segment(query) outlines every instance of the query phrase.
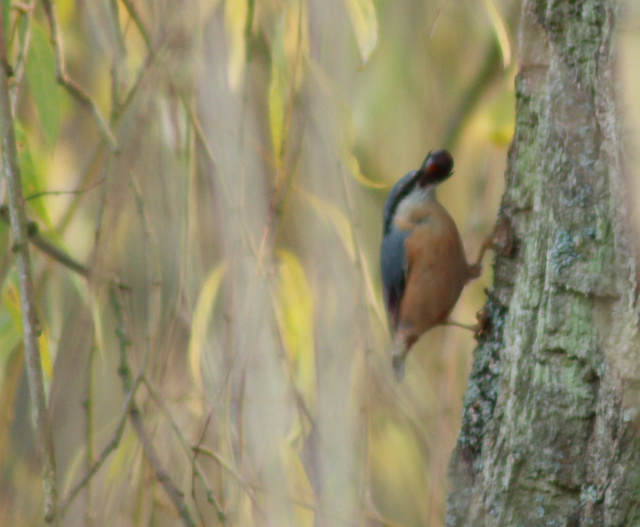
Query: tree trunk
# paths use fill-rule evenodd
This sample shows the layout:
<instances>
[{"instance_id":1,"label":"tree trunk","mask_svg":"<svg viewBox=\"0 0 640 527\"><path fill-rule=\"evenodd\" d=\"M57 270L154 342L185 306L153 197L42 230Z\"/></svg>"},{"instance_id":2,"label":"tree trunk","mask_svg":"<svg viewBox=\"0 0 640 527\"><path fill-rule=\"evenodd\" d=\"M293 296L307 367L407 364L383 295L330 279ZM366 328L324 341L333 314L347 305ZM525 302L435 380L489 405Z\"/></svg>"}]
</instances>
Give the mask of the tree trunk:
<instances>
[{"instance_id":1,"label":"tree trunk","mask_svg":"<svg viewBox=\"0 0 640 527\"><path fill-rule=\"evenodd\" d=\"M516 80L517 113L515 134L509 156L501 218L512 226L513 243L511 253L496 255L495 282L486 306L487 321L479 340L463 411L462 428L450 467L452 484L446 521L447 526L640 526L640 442L639 438L640 378L636 260L627 223L621 141L617 124L614 88L614 22L619 13L613 0L523 0L520 34L520 70Z\"/></svg>"}]
</instances>

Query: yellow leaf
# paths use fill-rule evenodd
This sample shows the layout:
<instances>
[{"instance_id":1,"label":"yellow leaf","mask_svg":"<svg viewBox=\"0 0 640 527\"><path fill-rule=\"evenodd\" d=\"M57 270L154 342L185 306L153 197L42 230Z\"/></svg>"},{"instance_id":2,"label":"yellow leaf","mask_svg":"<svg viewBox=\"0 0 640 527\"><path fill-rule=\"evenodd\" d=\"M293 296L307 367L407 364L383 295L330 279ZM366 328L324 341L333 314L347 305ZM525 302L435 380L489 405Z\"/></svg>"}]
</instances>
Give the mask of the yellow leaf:
<instances>
[{"instance_id":1,"label":"yellow leaf","mask_svg":"<svg viewBox=\"0 0 640 527\"><path fill-rule=\"evenodd\" d=\"M238 521L235 525L259 525L254 517L253 513L254 507L254 503L251 498L247 493L243 493L242 497L239 497L238 514Z\"/></svg>"},{"instance_id":2,"label":"yellow leaf","mask_svg":"<svg viewBox=\"0 0 640 527\"><path fill-rule=\"evenodd\" d=\"M480 136L485 138L499 146L508 146L513 136L515 123L515 115L514 110L515 106L514 99L515 95L513 90L504 88L484 104L481 111L477 114L471 122L471 128L475 130Z\"/></svg>"},{"instance_id":3,"label":"yellow leaf","mask_svg":"<svg viewBox=\"0 0 640 527\"><path fill-rule=\"evenodd\" d=\"M506 70L511 62L511 48L507 30L504 20L493 0L485 0L485 4L493 26L503 59L503 65Z\"/></svg>"},{"instance_id":4,"label":"yellow leaf","mask_svg":"<svg viewBox=\"0 0 640 527\"><path fill-rule=\"evenodd\" d=\"M236 91L240 85L244 74L246 57L246 40L245 29L248 10L248 5L247 0L226 0L225 5L225 30L229 51L229 55L227 72L229 85L232 91Z\"/></svg>"},{"instance_id":5,"label":"yellow leaf","mask_svg":"<svg viewBox=\"0 0 640 527\"><path fill-rule=\"evenodd\" d=\"M303 78L304 68L301 67L302 57L308 55L308 23L305 11L303 7L304 3L298 0L290 0L276 22L274 35L271 44L271 65L269 91L269 115L274 159L279 162L282 156L291 102L296 90L301 84Z\"/></svg>"},{"instance_id":6,"label":"yellow leaf","mask_svg":"<svg viewBox=\"0 0 640 527\"><path fill-rule=\"evenodd\" d=\"M385 415L374 415L369 447L370 449L372 493L382 515L396 510L393 520L399 524L405 525L418 524L417 519L427 517L426 502L421 498L427 494L427 484L425 470L426 463L419 443L409 431L411 427L404 427L390 419Z\"/></svg>"},{"instance_id":7,"label":"yellow leaf","mask_svg":"<svg viewBox=\"0 0 640 527\"><path fill-rule=\"evenodd\" d=\"M377 43L378 30L376 13L372 0L345 0L347 9L356 38L361 58L363 64L366 63Z\"/></svg>"},{"instance_id":8,"label":"yellow leaf","mask_svg":"<svg viewBox=\"0 0 640 527\"><path fill-rule=\"evenodd\" d=\"M292 83L297 89L301 84L303 78L304 70L301 66L302 58L308 56L309 48L308 21L307 13L305 7L306 3L300 0L291 0L288 4L284 14L284 34L283 41L284 52L288 66L289 77L295 76Z\"/></svg>"},{"instance_id":9,"label":"yellow leaf","mask_svg":"<svg viewBox=\"0 0 640 527\"><path fill-rule=\"evenodd\" d=\"M134 488L139 480L142 472L142 448L137 440L135 433L131 428L127 427L124 431L118 447L111 457L106 475L106 481L114 488L122 488L122 482L123 478L127 478L127 484Z\"/></svg>"},{"instance_id":10,"label":"yellow leaf","mask_svg":"<svg viewBox=\"0 0 640 527\"><path fill-rule=\"evenodd\" d=\"M281 462L287 478L288 489L292 499L293 505L293 511L296 521L296 525L303 527L313 527L314 523L314 497L313 490L302 463L297 453L288 442L282 441L280 448L280 452Z\"/></svg>"},{"instance_id":11,"label":"yellow leaf","mask_svg":"<svg viewBox=\"0 0 640 527\"><path fill-rule=\"evenodd\" d=\"M277 311L278 321L289 359L293 367L295 384L309 406L313 406L315 399L315 356L313 332L313 303L312 294L303 269L298 259L293 253L282 250L277 253L279 261L279 275L277 295Z\"/></svg>"},{"instance_id":12,"label":"yellow leaf","mask_svg":"<svg viewBox=\"0 0 640 527\"><path fill-rule=\"evenodd\" d=\"M352 176L361 184L366 187L374 189L382 189L388 186L386 183L379 182L375 182L369 179L361 172L359 163L357 158L353 154L349 152L345 152L343 158L344 162Z\"/></svg>"},{"instance_id":13,"label":"yellow leaf","mask_svg":"<svg viewBox=\"0 0 640 527\"><path fill-rule=\"evenodd\" d=\"M201 360L207 337L207 330L211 322L211 314L218 294L221 281L226 269L226 264L222 263L215 267L209 274L200 292L192 318L192 323L190 339L188 349L188 358L192 376L197 388L201 391L203 390L203 385L201 369Z\"/></svg>"}]
</instances>

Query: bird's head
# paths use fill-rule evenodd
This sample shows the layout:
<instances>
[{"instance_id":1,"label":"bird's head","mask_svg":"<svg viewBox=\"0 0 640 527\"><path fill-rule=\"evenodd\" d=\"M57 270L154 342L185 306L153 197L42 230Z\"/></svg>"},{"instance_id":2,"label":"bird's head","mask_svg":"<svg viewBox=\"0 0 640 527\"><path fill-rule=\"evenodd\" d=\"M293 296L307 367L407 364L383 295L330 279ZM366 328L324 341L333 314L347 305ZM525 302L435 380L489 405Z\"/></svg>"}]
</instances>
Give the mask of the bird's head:
<instances>
[{"instance_id":1,"label":"bird's head","mask_svg":"<svg viewBox=\"0 0 640 527\"><path fill-rule=\"evenodd\" d=\"M383 208L383 234L387 234L391 230L393 221L401 204L407 200L419 202L427 198L432 189L452 175L453 171L453 158L446 150L440 150L433 153L429 152L420 168L408 173L399 180L389 192Z\"/></svg>"}]
</instances>

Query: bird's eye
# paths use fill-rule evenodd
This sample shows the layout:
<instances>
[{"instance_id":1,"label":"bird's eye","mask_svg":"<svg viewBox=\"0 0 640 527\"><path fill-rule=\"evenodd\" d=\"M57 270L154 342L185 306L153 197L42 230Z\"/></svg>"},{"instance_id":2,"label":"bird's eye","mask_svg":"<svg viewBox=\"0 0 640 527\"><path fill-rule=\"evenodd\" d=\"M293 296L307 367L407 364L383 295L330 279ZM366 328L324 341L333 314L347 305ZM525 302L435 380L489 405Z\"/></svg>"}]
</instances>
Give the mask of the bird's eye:
<instances>
[{"instance_id":1,"label":"bird's eye","mask_svg":"<svg viewBox=\"0 0 640 527\"><path fill-rule=\"evenodd\" d=\"M420 170L420 176L419 180L421 186L442 181L452 174L453 160L451 155L445 150L440 150L429 155Z\"/></svg>"}]
</instances>

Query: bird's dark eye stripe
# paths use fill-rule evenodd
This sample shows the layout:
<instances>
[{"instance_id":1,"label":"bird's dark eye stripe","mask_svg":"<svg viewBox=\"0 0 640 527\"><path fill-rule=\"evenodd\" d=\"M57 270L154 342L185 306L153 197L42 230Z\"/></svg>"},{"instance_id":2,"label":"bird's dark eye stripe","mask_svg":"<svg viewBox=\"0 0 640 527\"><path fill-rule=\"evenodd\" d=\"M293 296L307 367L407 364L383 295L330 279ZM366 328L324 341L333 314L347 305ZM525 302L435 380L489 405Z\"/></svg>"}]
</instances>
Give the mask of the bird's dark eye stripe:
<instances>
[{"instance_id":1,"label":"bird's dark eye stripe","mask_svg":"<svg viewBox=\"0 0 640 527\"><path fill-rule=\"evenodd\" d=\"M407 181L405 185L400 188L395 195L389 195L388 200L385 212L384 234L387 234L392 229L392 222L400 202L411 193L417 182L418 171L414 171Z\"/></svg>"}]
</instances>

